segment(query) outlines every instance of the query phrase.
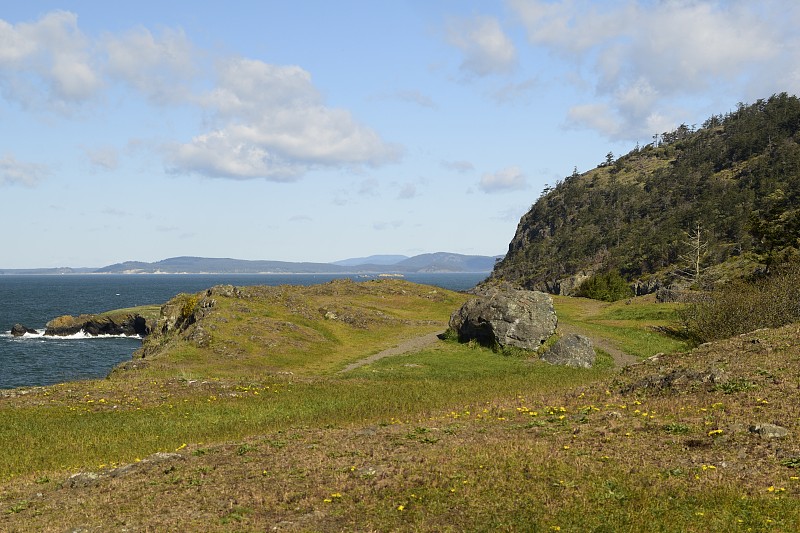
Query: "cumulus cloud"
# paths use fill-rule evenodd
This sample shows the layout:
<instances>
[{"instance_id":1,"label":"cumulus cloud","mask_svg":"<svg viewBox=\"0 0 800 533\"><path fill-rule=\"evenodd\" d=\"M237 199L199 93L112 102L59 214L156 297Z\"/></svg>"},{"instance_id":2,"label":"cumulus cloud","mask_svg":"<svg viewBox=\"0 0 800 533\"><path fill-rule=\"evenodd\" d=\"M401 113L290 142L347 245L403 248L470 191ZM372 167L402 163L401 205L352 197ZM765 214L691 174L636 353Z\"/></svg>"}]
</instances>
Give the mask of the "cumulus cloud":
<instances>
[{"instance_id":1,"label":"cumulus cloud","mask_svg":"<svg viewBox=\"0 0 800 533\"><path fill-rule=\"evenodd\" d=\"M524 25L530 43L563 59L579 73L578 83L589 83L602 101L601 116L592 116L588 105L580 104L571 109L569 122L591 128L617 139L634 139L673 127L686 113L680 108L681 100L724 86L738 96L763 97L775 92L800 90L800 72L796 60L800 45L796 24L800 17L800 5L790 0L771 0L756 3L739 0L724 2L699 0L654 2L614 0L600 4L587 0L566 0L554 2L539 0L509 0L510 7Z\"/></svg>"},{"instance_id":2,"label":"cumulus cloud","mask_svg":"<svg viewBox=\"0 0 800 533\"><path fill-rule=\"evenodd\" d=\"M49 173L49 169L43 165L18 161L13 155L7 154L0 158L0 185L12 185L17 184L29 187L33 187Z\"/></svg>"},{"instance_id":3,"label":"cumulus cloud","mask_svg":"<svg viewBox=\"0 0 800 533\"><path fill-rule=\"evenodd\" d=\"M297 66L278 66L255 60L236 58L219 63L216 88L198 99L211 114L218 128L195 137L189 142L165 147L167 159L171 169L180 172L195 172L209 176L239 179L262 178L275 181L293 181L311 168L371 165L375 166L399 159L401 151L399 147L384 142L376 132L361 124L346 110L326 107L308 72Z\"/></svg>"},{"instance_id":4,"label":"cumulus cloud","mask_svg":"<svg viewBox=\"0 0 800 533\"><path fill-rule=\"evenodd\" d=\"M497 172L493 174L487 173L482 176L478 186L484 193L493 193L520 190L527 188L527 179L519 167L514 166Z\"/></svg>"},{"instance_id":5,"label":"cumulus cloud","mask_svg":"<svg viewBox=\"0 0 800 533\"><path fill-rule=\"evenodd\" d=\"M91 43L79 29L76 15L65 11L55 11L45 15L35 22L12 24L0 19L0 88L4 97L28 107L33 107L45 104L54 109L62 111L68 110L69 105L85 101L94 97L103 84L92 55Z\"/></svg>"},{"instance_id":6,"label":"cumulus cloud","mask_svg":"<svg viewBox=\"0 0 800 533\"><path fill-rule=\"evenodd\" d=\"M497 19L486 16L478 16L468 19L453 19L449 22L447 30L447 38L449 43L459 49L464 56L460 67L462 71L470 75L482 77L494 74L500 74L510 72L516 65L516 51L512 42L503 31Z\"/></svg>"},{"instance_id":7,"label":"cumulus cloud","mask_svg":"<svg viewBox=\"0 0 800 533\"><path fill-rule=\"evenodd\" d=\"M106 35L101 43L107 56L106 71L113 78L128 84L153 101L160 104L185 101L189 96L189 83L198 72L195 62L196 53L192 44L182 30L164 29L158 37L145 28L136 28L125 33L120 36Z\"/></svg>"},{"instance_id":8,"label":"cumulus cloud","mask_svg":"<svg viewBox=\"0 0 800 533\"><path fill-rule=\"evenodd\" d=\"M91 41L79 29L77 15L64 11L53 11L30 23L11 24L0 19L0 96L30 108L49 107L63 112L100 95L100 91L113 85L129 89L152 103L163 105L179 104L194 107L207 121L193 138L160 144L166 168L174 172L235 179L262 178L275 181L293 181L314 168L353 168L382 165L400 158L403 149L384 141L376 131L361 123L347 110L326 105L308 72L297 66L273 65L262 61L235 57L219 58L214 69L198 60L204 56L180 29L165 29L155 34L142 26L120 34L109 34ZM117 164L110 152L86 151L91 162L101 167L112 168ZM406 94L422 105L426 103L422 94Z\"/></svg>"}]
</instances>

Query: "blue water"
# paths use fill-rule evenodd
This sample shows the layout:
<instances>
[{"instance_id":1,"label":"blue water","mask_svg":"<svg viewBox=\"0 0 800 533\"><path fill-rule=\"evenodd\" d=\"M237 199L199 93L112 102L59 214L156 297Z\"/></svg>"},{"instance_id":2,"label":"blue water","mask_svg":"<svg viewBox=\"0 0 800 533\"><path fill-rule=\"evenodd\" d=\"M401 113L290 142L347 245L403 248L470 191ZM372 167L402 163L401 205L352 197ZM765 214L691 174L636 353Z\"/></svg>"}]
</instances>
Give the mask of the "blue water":
<instances>
[{"instance_id":1,"label":"blue water","mask_svg":"<svg viewBox=\"0 0 800 533\"><path fill-rule=\"evenodd\" d=\"M229 275L88 275L34 276L0 275L0 389L51 384L60 382L101 377L122 361L128 360L142 342L136 338L95 338L75 339L33 337L15 338L10 336L10 329L16 322L42 332L49 320L58 316L92 313L149 304L162 304L178 293L194 293L219 284L248 285L278 285L283 284L308 285L326 282L349 276L316 274L258 275L233 274ZM454 274L407 274L405 280L433 285L453 290L467 290L486 278L486 273Z\"/></svg>"}]
</instances>

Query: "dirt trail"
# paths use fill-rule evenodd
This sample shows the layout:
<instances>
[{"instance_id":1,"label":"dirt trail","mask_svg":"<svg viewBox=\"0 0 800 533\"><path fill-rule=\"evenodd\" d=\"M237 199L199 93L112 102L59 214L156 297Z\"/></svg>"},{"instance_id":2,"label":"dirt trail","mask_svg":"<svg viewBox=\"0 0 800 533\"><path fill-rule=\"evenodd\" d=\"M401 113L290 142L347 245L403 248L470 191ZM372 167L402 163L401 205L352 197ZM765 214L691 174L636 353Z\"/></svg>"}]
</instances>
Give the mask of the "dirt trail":
<instances>
[{"instance_id":1,"label":"dirt trail","mask_svg":"<svg viewBox=\"0 0 800 533\"><path fill-rule=\"evenodd\" d=\"M443 332L436 332L410 339L395 346L349 364L337 373L344 373L348 372L386 357L395 356L422 350L436 343ZM607 340L596 336L580 328L574 326L561 323L558 328L562 335L571 334L578 334L588 337L594 345L611 355L617 367L622 367L639 362L635 357L620 350Z\"/></svg>"},{"instance_id":2,"label":"dirt trail","mask_svg":"<svg viewBox=\"0 0 800 533\"><path fill-rule=\"evenodd\" d=\"M436 332L407 340L394 347L382 351L352 363L343 368L339 373L345 373L383 358L421 350L434 344L439 340L438 336L444 332Z\"/></svg>"}]
</instances>

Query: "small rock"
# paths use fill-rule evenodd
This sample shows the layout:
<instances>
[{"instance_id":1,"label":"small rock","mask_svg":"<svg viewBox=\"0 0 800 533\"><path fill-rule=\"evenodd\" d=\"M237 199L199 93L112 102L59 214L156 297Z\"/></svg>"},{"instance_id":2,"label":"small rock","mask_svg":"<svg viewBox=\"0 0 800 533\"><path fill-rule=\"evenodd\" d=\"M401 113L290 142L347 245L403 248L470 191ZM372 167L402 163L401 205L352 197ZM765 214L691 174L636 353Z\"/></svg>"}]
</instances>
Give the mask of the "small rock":
<instances>
[{"instance_id":1,"label":"small rock","mask_svg":"<svg viewBox=\"0 0 800 533\"><path fill-rule=\"evenodd\" d=\"M92 486L105 476L104 474L93 472L80 472L70 476L66 482L67 486L71 488L82 488Z\"/></svg>"},{"instance_id":2,"label":"small rock","mask_svg":"<svg viewBox=\"0 0 800 533\"><path fill-rule=\"evenodd\" d=\"M785 438L788 434L788 430L785 428L774 424L764 423L765 424L750 425L749 432L759 434L762 438L766 439Z\"/></svg>"},{"instance_id":3,"label":"small rock","mask_svg":"<svg viewBox=\"0 0 800 533\"><path fill-rule=\"evenodd\" d=\"M596 356L592 342L588 337L576 334L571 334L565 336L560 339L546 352L540 357L545 361L552 364L583 368L590 368L593 366Z\"/></svg>"}]
</instances>

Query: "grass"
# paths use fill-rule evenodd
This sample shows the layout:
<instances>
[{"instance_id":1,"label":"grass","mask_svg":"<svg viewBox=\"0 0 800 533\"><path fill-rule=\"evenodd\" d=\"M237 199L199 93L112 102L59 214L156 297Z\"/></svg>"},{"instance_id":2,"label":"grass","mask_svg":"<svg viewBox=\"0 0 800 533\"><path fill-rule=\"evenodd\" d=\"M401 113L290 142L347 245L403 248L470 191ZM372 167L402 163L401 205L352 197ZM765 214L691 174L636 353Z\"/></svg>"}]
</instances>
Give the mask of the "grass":
<instances>
[{"instance_id":1,"label":"grass","mask_svg":"<svg viewBox=\"0 0 800 533\"><path fill-rule=\"evenodd\" d=\"M554 296L554 303L560 322L573 325L589 333L612 342L623 351L640 358L645 358L660 353L670 353L687 350L688 346L685 341L665 335L660 328L674 327L678 319L677 314L678 304L655 304L654 295L609 303L581 298Z\"/></svg>"},{"instance_id":2,"label":"grass","mask_svg":"<svg viewBox=\"0 0 800 533\"><path fill-rule=\"evenodd\" d=\"M98 387L81 395L49 395L46 406L0 409L0 446L18 450L0 463L0 478L63 468L95 468L101 464L130 462L158 451L171 451L185 442L209 442L239 439L257 433L320 423L337 426L423 418L443 406L466 401L473 404L489 401L499 393L509 396L531 388L546 391L588 382L605 373L601 370L590 372L551 366L497 355L486 349L451 343L444 343L436 348L409 356L387 359L353 372L345 377L308 380L276 380L244 385L183 383L179 381L130 383L136 391L123 396L112 386Z\"/></svg>"},{"instance_id":3,"label":"grass","mask_svg":"<svg viewBox=\"0 0 800 533\"><path fill-rule=\"evenodd\" d=\"M464 295L438 295L448 301L432 301L427 291L394 282L359 295L342 285L319 289L302 309L292 291L284 292L279 305L248 301L218 302L218 325L239 333L253 313L290 323L297 315L301 335L282 347L286 361L268 371L214 376L207 374L228 361L207 363L215 345L201 349L184 340L164 344L144 371L131 370L108 379L64 384L0 396L0 531L108 530L123 529L229 531L664 531L794 531L800 523L800 488L796 391L800 369L800 326L769 330L634 365L620 374L602 351L593 370L556 367L468 344L442 342L416 352L380 360L346 374L333 373L346 363L446 322L450 306ZM607 305L556 298L562 321L620 329L621 345L630 332L670 321L667 308L648 301ZM764 421L787 426L790 435L778 442L765 440L746 428ZM241 351L236 369L266 356L243 341L228 346ZM700 377L654 386L672 368ZM351 323L325 320L318 307L333 308ZM309 348L314 355L294 363L288 353ZM384 319L402 330L385 339ZM710 370L723 377L716 383L701 380ZM422 309L423 322L405 307ZM303 364L316 364L317 372L304 371ZM372 317L367 328L362 327L359 317ZM345 306L335 298L334 290L344 294Z\"/></svg>"}]
</instances>

